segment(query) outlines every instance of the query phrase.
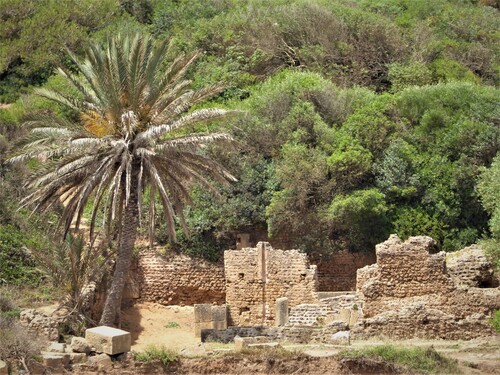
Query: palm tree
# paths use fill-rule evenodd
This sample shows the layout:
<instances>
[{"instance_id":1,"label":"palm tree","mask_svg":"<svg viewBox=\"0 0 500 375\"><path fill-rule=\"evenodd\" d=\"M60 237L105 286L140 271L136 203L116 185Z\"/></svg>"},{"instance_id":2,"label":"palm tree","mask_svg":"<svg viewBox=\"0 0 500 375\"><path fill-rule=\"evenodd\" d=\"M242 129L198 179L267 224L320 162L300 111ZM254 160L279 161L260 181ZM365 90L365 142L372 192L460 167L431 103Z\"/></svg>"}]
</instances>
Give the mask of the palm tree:
<instances>
[{"instance_id":1,"label":"palm tree","mask_svg":"<svg viewBox=\"0 0 500 375\"><path fill-rule=\"evenodd\" d=\"M106 228L117 227L119 232L118 250L112 284L108 293L100 324L113 326L119 314L123 288L127 278L141 215L144 210L149 210L149 230L151 242L155 218L155 201L158 197L164 209L166 225L170 239L175 241L175 217L187 231L183 215L183 206L190 203L189 186L195 182L216 193L212 180L226 183L234 178L226 169L203 153L203 146L212 142L232 142L231 137L225 133L189 134L190 126L199 122L220 119L235 112L212 108L187 111L194 105L220 92L219 86L190 91L190 81L184 78L186 71L196 58L196 53L176 58L168 67L164 67L169 44L165 42L154 42L151 37L138 35L133 38L112 38L103 45L95 44L89 48L83 61L70 54L76 73L63 69L58 69L76 91L70 96L59 91L39 89L36 93L65 106L79 113L80 121L73 122L53 117L39 117L29 123L34 127L20 153L9 160L13 162L37 158L44 161L43 166L29 181L28 186L32 192L23 200L24 204L33 204L37 210L43 210L59 202L65 203L62 218L65 236L72 228L78 230L85 208L93 205L89 221L91 244L94 240L97 217L102 217ZM143 204L143 194L149 194L149 204Z\"/></svg>"}]
</instances>

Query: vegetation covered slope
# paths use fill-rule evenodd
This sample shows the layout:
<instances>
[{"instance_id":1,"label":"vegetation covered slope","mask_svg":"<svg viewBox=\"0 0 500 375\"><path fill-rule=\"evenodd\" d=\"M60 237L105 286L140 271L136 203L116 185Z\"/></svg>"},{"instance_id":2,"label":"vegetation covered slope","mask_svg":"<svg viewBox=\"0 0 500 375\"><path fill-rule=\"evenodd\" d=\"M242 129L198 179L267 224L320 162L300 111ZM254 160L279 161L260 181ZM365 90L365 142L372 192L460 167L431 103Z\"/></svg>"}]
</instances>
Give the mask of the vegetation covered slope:
<instances>
[{"instance_id":1,"label":"vegetation covered slope","mask_svg":"<svg viewBox=\"0 0 500 375\"><path fill-rule=\"evenodd\" d=\"M24 121L40 109L67 118L73 115L61 107L31 95L31 85L70 90L60 79L51 75L56 63L74 69L65 57L64 46L79 54L90 41L104 39L108 34L148 32L158 39L172 38L173 49L178 52L203 51L196 66L188 72L196 87L222 83L227 88L213 100L220 106L247 111L245 115L224 125L241 143L241 152L231 155L216 148L208 150L238 176L238 182L223 188L223 200L213 200L202 188L191 191L196 207L186 209L186 220L192 236L188 238L178 229L179 249L214 259L233 241L235 233L258 228L268 230L272 238L287 232L293 245L308 251L329 253L339 249L368 250L394 232L403 237L422 234L434 236L444 250L454 250L494 234L495 211L483 197L492 180L486 172L499 150L500 115L499 94L499 3L494 1L352 0L325 1L202 0L8 1L1 2L0 102L15 102L8 110L0 110L0 126L4 140L0 149L4 154L11 153L15 138L25 130ZM18 192L12 171L3 166L2 183L6 190ZM159 240L166 240L166 227L161 222L156 229ZM209 124L193 131L217 130L220 125Z\"/></svg>"}]
</instances>

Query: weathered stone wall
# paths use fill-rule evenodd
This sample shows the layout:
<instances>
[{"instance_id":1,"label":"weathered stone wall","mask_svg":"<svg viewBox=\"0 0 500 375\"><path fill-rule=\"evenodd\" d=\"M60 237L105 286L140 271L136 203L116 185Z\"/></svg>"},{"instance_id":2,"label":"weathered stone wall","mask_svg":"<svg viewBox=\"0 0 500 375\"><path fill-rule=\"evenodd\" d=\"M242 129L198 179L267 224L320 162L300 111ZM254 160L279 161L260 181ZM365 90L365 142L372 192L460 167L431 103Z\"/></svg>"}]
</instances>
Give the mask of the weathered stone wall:
<instances>
[{"instance_id":1,"label":"weathered stone wall","mask_svg":"<svg viewBox=\"0 0 500 375\"><path fill-rule=\"evenodd\" d=\"M146 249L141 251L138 257L136 271L131 271L132 280L129 284L134 284L133 279L138 284L137 293L135 297L142 301L155 302L167 305L190 305L206 303L224 304L225 300L224 270L222 265L211 263L201 259L192 258L182 255L171 254L167 255L162 255L154 249Z\"/></svg>"},{"instance_id":2,"label":"weathered stone wall","mask_svg":"<svg viewBox=\"0 0 500 375\"><path fill-rule=\"evenodd\" d=\"M386 336L396 338L410 338L414 337L460 339L468 339L494 333L488 321L494 309L500 307L500 288L479 288L470 284L470 277L476 267L475 262L470 262L468 267L462 264L461 269L469 268L472 272L461 271L452 277L446 266L446 256L444 252L432 255L428 252L436 245L431 237L413 237L403 243L398 237L393 235L385 242L376 246L377 266L368 266L358 271L358 289L364 297L364 319L357 325L355 332L360 336ZM461 274L468 275L469 286L455 280Z\"/></svg>"},{"instance_id":3,"label":"weathered stone wall","mask_svg":"<svg viewBox=\"0 0 500 375\"><path fill-rule=\"evenodd\" d=\"M346 251L342 251L328 256L310 256L310 263L317 265L318 271L318 291L352 291L356 289L356 276L357 270L361 268L376 262L376 258L373 252L366 252L354 253Z\"/></svg>"},{"instance_id":4,"label":"weathered stone wall","mask_svg":"<svg viewBox=\"0 0 500 375\"><path fill-rule=\"evenodd\" d=\"M268 242L259 242L256 248L247 248L240 250L229 250L224 253L226 288L226 302L229 307L230 324L239 325L274 325L275 316L275 300L281 297L288 297L290 307L303 303L312 303L317 302L317 275L315 266L310 266L307 255L297 250L290 250L286 251L273 249Z\"/></svg>"}]
</instances>

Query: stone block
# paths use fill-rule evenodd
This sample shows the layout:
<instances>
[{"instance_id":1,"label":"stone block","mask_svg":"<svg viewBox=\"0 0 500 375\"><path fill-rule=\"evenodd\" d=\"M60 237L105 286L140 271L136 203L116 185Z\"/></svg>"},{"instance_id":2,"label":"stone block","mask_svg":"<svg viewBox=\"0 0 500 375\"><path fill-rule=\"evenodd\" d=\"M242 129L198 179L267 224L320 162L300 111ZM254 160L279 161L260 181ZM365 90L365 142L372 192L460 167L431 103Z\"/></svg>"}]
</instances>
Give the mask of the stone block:
<instances>
[{"instance_id":1,"label":"stone block","mask_svg":"<svg viewBox=\"0 0 500 375\"><path fill-rule=\"evenodd\" d=\"M61 369L70 364L70 358L68 354L63 353L45 352L41 352L43 362L44 366L49 367L53 369Z\"/></svg>"},{"instance_id":2,"label":"stone block","mask_svg":"<svg viewBox=\"0 0 500 375\"><path fill-rule=\"evenodd\" d=\"M227 329L227 321L213 321L213 329L216 330L223 330Z\"/></svg>"},{"instance_id":3,"label":"stone block","mask_svg":"<svg viewBox=\"0 0 500 375\"><path fill-rule=\"evenodd\" d=\"M241 352L243 349L247 347L247 343L246 342L242 337L236 336L234 339L235 347L235 351L237 352Z\"/></svg>"},{"instance_id":4,"label":"stone block","mask_svg":"<svg viewBox=\"0 0 500 375\"><path fill-rule=\"evenodd\" d=\"M65 353L66 345L65 343L51 342L50 343L48 349L47 347L47 352L64 353Z\"/></svg>"},{"instance_id":5,"label":"stone block","mask_svg":"<svg viewBox=\"0 0 500 375\"><path fill-rule=\"evenodd\" d=\"M194 307L195 323L210 322L212 321L212 304L195 304Z\"/></svg>"},{"instance_id":6,"label":"stone block","mask_svg":"<svg viewBox=\"0 0 500 375\"><path fill-rule=\"evenodd\" d=\"M204 329L212 329L213 327L213 322L211 321L207 322L203 322L195 323L195 337L201 337L201 331Z\"/></svg>"},{"instance_id":7,"label":"stone block","mask_svg":"<svg viewBox=\"0 0 500 375\"><path fill-rule=\"evenodd\" d=\"M287 323L289 319L288 298L284 297L276 299L276 326L283 326Z\"/></svg>"},{"instance_id":8,"label":"stone block","mask_svg":"<svg viewBox=\"0 0 500 375\"><path fill-rule=\"evenodd\" d=\"M107 354L103 353L98 355L94 356L88 358L88 363L92 365L97 365L99 370L111 370L113 367L112 360Z\"/></svg>"},{"instance_id":9,"label":"stone block","mask_svg":"<svg viewBox=\"0 0 500 375\"><path fill-rule=\"evenodd\" d=\"M341 331L332 335L331 340L331 344L338 345L350 345L350 331Z\"/></svg>"},{"instance_id":10,"label":"stone block","mask_svg":"<svg viewBox=\"0 0 500 375\"><path fill-rule=\"evenodd\" d=\"M8 367L7 363L1 360L0 361L0 375L8 375Z\"/></svg>"},{"instance_id":11,"label":"stone block","mask_svg":"<svg viewBox=\"0 0 500 375\"><path fill-rule=\"evenodd\" d=\"M85 338L79 337L72 337L71 341L70 346L73 352L79 353L83 353L87 354L91 352L91 347Z\"/></svg>"},{"instance_id":12,"label":"stone block","mask_svg":"<svg viewBox=\"0 0 500 375\"><path fill-rule=\"evenodd\" d=\"M69 353L70 361L72 364L83 363L86 361L87 357L88 356L84 353Z\"/></svg>"},{"instance_id":13,"label":"stone block","mask_svg":"<svg viewBox=\"0 0 500 375\"><path fill-rule=\"evenodd\" d=\"M227 309L226 305L221 305L223 306L212 306L212 319L215 323L215 321L223 322L227 322Z\"/></svg>"},{"instance_id":14,"label":"stone block","mask_svg":"<svg viewBox=\"0 0 500 375\"><path fill-rule=\"evenodd\" d=\"M130 351L131 345L131 336L129 332L114 328L105 326L86 329L85 338L90 346L94 347L96 352L112 355Z\"/></svg>"}]
</instances>

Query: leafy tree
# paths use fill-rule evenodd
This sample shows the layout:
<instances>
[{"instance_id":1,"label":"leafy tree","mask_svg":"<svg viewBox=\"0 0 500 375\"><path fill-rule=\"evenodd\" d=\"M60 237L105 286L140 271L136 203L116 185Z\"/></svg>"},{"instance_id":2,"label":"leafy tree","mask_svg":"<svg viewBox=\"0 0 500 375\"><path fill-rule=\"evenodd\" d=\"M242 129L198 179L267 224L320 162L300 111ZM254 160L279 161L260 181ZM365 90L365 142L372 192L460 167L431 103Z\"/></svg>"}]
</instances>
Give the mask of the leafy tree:
<instances>
[{"instance_id":1,"label":"leafy tree","mask_svg":"<svg viewBox=\"0 0 500 375\"><path fill-rule=\"evenodd\" d=\"M500 155L498 153L490 167L491 168L483 168L478 182L477 189L484 207L491 216L489 223L491 234L491 239L482 243L496 264L497 270L500 270Z\"/></svg>"},{"instance_id":2,"label":"leafy tree","mask_svg":"<svg viewBox=\"0 0 500 375\"><path fill-rule=\"evenodd\" d=\"M168 50L168 42L155 43L150 36L138 35L132 38L111 38L105 45L95 44L88 49L85 61L71 56L79 76L61 68L59 72L80 92L81 97L69 96L55 90L39 89L38 94L69 107L80 115L80 122L75 122L43 116L33 121L35 127L25 146L11 161L19 161L35 158L52 160L36 172L28 184L32 191L24 200L25 204L34 203L36 209L45 209L59 202L64 202L63 221L66 234L72 226L79 228L87 205L93 203L90 225L90 239L94 240L97 217L101 215L110 234L113 224L119 229L119 242L113 278L106 301L100 324L112 325L118 316L123 288L127 277L142 210L149 211L149 227L154 228L156 196L164 207L166 227L171 240L176 241L175 215L186 231L183 208L190 200L188 186L195 182L212 192L216 192L208 177L223 183L234 179L225 168L199 151L201 146L214 142L231 142L231 137L225 133L203 134L189 134L190 126L200 122L224 118L233 112L220 109L201 109L185 114L188 109L221 91L217 86L194 91L188 89L190 81L184 79L184 74L196 58L196 54L179 57L165 70L162 65ZM149 196L149 205L144 207L141 197L147 192Z\"/></svg>"}]
</instances>

